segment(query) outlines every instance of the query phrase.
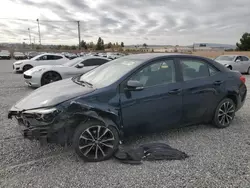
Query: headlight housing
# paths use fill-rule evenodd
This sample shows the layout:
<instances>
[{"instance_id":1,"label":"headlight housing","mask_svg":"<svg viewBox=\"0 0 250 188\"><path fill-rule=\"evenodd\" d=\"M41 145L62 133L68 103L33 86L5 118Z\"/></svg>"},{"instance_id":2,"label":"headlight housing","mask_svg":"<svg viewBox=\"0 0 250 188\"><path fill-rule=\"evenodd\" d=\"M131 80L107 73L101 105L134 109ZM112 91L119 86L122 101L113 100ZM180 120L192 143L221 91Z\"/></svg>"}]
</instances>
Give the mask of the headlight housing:
<instances>
[{"instance_id":1,"label":"headlight housing","mask_svg":"<svg viewBox=\"0 0 250 188\"><path fill-rule=\"evenodd\" d=\"M48 124L53 122L55 118L60 112L57 108L53 107L54 108L43 108L31 110L24 111L21 115L28 119L34 119L40 122L44 122L44 123Z\"/></svg>"},{"instance_id":2,"label":"headlight housing","mask_svg":"<svg viewBox=\"0 0 250 188\"><path fill-rule=\"evenodd\" d=\"M17 62L15 63L13 64L15 65L20 65L24 62Z\"/></svg>"},{"instance_id":3,"label":"headlight housing","mask_svg":"<svg viewBox=\"0 0 250 188\"><path fill-rule=\"evenodd\" d=\"M38 69L32 70L31 72L33 73L40 72L45 70L45 68L40 68Z\"/></svg>"}]
</instances>

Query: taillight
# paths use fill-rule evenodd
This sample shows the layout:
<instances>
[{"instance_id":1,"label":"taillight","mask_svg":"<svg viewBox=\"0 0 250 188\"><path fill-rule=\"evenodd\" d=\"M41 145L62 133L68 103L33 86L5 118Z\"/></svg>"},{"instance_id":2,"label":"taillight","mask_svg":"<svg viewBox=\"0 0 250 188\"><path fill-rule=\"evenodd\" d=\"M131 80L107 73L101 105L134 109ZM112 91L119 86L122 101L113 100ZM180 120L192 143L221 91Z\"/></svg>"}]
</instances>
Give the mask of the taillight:
<instances>
[{"instance_id":1,"label":"taillight","mask_svg":"<svg viewBox=\"0 0 250 188\"><path fill-rule=\"evenodd\" d=\"M243 75L242 75L241 74L240 79L245 85L246 79Z\"/></svg>"}]
</instances>

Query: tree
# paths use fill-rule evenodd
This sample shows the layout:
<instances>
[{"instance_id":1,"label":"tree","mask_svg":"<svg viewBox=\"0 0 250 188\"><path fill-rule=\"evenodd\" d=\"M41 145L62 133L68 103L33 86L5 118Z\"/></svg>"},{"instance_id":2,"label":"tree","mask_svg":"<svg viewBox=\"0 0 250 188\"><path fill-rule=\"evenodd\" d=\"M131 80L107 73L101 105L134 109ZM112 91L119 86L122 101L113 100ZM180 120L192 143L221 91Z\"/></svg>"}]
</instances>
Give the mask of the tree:
<instances>
[{"instance_id":1,"label":"tree","mask_svg":"<svg viewBox=\"0 0 250 188\"><path fill-rule=\"evenodd\" d=\"M71 46L70 47L71 50L76 50L78 48L74 45L73 45Z\"/></svg>"},{"instance_id":2,"label":"tree","mask_svg":"<svg viewBox=\"0 0 250 188\"><path fill-rule=\"evenodd\" d=\"M145 43L143 45L144 48L147 48L148 45Z\"/></svg>"},{"instance_id":3,"label":"tree","mask_svg":"<svg viewBox=\"0 0 250 188\"><path fill-rule=\"evenodd\" d=\"M87 48L93 49L94 47L95 49L95 46L93 42L91 42L87 44Z\"/></svg>"},{"instance_id":4,"label":"tree","mask_svg":"<svg viewBox=\"0 0 250 188\"><path fill-rule=\"evenodd\" d=\"M87 48L87 44L83 39L80 43L80 47L86 50Z\"/></svg>"},{"instance_id":5,"label":"tree","mask_svg":"<svg viewBox=\"0 0 250 188\"><path fill-rule=\"evenodd\" d=\"M121 47L124 47L124 43L122 41L121 43Z\"/></svg>"},{"instance_id":6,"label":"tree","mask_svg":"<svg viewBox=\"0 0 250 188\"><path fill-rule=\"evenodd\" d=\"M237 50L245 51L249 51L250 49L250 33L247 33L247 32L243 34L241 40L240 38L240 43L237 42L236 44L237 48Z\"/></svg>"},{"instance_id":7,"label":"tree","mask_svg":"<svg viewBox=\"0 0 250 188\"><path fill-rule=\"evenodd\" d=\"M99 37L96 45L96 50L104 50L104 42L101 37Z\"/></svg>"},{"instance_id":8,"label":"tree","mask_svg":"<svg viewBox=\"0 0 250 188\"><path fill-rule=\"evenodd\" d=\"M107 45L108 50L109 49L112 48L112 43L110 41Z\"/></svg>"}]
</instances>

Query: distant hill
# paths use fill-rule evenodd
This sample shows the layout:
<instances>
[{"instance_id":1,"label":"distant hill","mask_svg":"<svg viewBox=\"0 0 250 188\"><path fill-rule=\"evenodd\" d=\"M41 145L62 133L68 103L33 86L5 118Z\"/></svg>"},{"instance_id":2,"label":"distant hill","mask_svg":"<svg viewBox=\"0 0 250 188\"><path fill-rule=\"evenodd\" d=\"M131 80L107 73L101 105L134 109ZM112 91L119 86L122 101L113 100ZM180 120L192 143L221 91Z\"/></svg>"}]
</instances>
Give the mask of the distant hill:
<instances>
[{"instance_id":1,"label":"distant hill","mask_svg":"<svg viewBox=\"0 0 250 188\"><path fill-rule=\"evenodd\" d=\"M225 44L211 43L195 43L195 47L199 47L200 45L201 44L206 46L207 47L218 48L231 49L235 49L236 47L236 45ZM152 47L150 48L159 47L157 48L162 47L172 47L175 45L148 45L149 48ZM138 46L142 47L142 44L139 45L139 44L135 45L126 45L126 47L133 47ZM193 47L193 45L187 45L187 47ZM181 44L180 46L182 46Z\"/></svg>"},{"instance_id":2,"label":"distant hill","mask_svg":"<svg viewBox=\"0 0 250 188\"><path fill-rule=\"evenodd\" d=\"M206 45L206 47L220 48L231 49L235 49L236 47L236 45L226 44L211 43L195 43L195 47L199 47L201 45L199 44ZM193 47L193 45L189 45L188 47Z\"/></svg>"}]
</instances>

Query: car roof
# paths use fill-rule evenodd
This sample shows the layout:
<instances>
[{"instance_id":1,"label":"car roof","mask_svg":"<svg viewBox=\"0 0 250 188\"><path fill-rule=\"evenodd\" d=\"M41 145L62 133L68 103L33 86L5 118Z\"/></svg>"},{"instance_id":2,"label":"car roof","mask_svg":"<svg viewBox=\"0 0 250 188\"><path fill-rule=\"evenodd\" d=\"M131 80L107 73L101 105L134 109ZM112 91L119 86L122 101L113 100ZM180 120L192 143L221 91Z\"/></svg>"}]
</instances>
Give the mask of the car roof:
<instances>
[{"instance_id":1,"label":"car roof","mask_svg":"<svg viewBox=\"0 0 250 188\"><path fill-rule=\"evenodd\" d=\"M219 55L222 56L230 56L228 57L240 56L238 55L234 55L231 54L227 55Z\"/></svg>"},{"instance_id":2,"label":"car roof","mask_svg":"<svg viewBox=\"0 0 250 188\"><path fill-rule=\"evenodd\" d=\"M145 61L160 57L180 56L191 57L197 57L204 58L199 56L194 55L179 53L145 53L141 54L136 54L128 55L121 58L125 58L134 59L141 60Z\"/></svg>"},{"instance_id":3,"label":"car roof","mask_svg":"<svg viewBox=\"0 0 250 188\"><path fill-rule=\"evenodd\" d=\"M83 56L82 59L102 59L111 60L109 59L104 57L96 56L91 56L85 55L87 56Z\"/></svg>"},{"instance_id":4,"label":"car roof","mask_svg":"<svg viewBox=\"0 0 250 188\"><path fill-rule=\"evenodd\" d=\"M55 53L41 53L43 54L38 54L37 57L40 57L44 55L53 55L60 56L64 57L64 55Z\"/></svg>"}]
</instances>

